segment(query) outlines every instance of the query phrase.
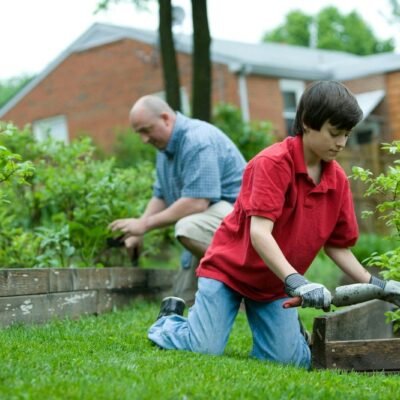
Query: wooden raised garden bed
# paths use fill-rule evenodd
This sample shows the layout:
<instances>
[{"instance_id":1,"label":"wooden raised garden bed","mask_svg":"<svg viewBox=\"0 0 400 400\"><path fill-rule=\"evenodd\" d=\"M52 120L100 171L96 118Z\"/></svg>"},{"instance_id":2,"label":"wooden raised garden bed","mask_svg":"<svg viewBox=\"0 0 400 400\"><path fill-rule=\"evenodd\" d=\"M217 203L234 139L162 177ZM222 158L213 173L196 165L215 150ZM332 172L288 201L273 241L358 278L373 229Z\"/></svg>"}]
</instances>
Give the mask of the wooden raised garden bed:
<instances>
[{"instance_id":1,"label":"wooden raised garden bed","mask_svg":"<svg viewBox=\"0 0 400 400\"><path fill-rule=\"evenodd\" d=\"M173 279L177 271L172 270L164 270L116 267L112 268L56 269L0 269L0 327L4 327L18 323L42 323L52 319L65 317L74 318L84 315L99 314L127 305L139 296L149 299L158 299L171 291Z\"/></svg>"},{"instance_id":2,"label":"wooden raised garden bed","mask_svg":"<svg viewBox=\"0 0 400 400\"><path fill-rule=\"evenodd\" d=\"M378 300L373 300L320 316L314 319L313 334L312 365L315 370L324 368L351 371L370 371L400 372L400 338L394 336L392 326L386 323L384 313L392 308L391 304Z\"/></svg>"}]
</instances>

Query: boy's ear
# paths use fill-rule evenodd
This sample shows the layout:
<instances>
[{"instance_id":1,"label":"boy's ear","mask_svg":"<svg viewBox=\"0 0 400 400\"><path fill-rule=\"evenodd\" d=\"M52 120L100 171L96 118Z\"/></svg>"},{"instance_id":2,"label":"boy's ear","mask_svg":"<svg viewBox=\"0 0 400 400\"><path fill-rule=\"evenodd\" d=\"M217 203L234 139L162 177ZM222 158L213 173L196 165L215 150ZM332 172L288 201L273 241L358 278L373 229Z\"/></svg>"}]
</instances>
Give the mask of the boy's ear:
<instances>
[{"instance_id":1,"label":"boy's ear","mask_svg":"<svg viewBox=\"0 0 400 400\"><path fill-rule=\"evenodd\" d=\"M306 133L309 131L309 127L303 123L303 132Z\"/></svg>"}]
</instances>

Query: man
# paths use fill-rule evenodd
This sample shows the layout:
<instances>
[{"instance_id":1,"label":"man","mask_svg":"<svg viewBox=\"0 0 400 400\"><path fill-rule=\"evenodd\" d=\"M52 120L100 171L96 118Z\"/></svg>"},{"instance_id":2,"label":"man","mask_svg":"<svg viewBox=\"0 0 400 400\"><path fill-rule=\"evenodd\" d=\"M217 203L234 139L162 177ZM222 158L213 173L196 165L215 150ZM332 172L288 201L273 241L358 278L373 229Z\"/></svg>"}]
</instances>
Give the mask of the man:
<instances>
[{"instance_id":1,"label":"man","mask_svg":"<svg viewBox=\"0 0 400 400\"><path fill-rule=\"evenodd\" d=\"M143 142L157 147L156 171L157 175L152 197L147 205L144 214L139 218L130 218L114 220L108 227L113 231L119 230L124 233L125 245L130 252L141 245L143 235L151 230L175 224L175 235L186 249L182 256L182 268L174 285L174 295L184 299L188 303L192 303L197 286L195 271L199 260L204 254L215 232L223 218L232 211L234 202L239 192L245 160L233 142L220 130L208 123L198 120L188 118L178 112L174 112L167 103L155 96L144 96L133 105L129 117L131 126L140 136Z\"/></svg>"}]
</instances>

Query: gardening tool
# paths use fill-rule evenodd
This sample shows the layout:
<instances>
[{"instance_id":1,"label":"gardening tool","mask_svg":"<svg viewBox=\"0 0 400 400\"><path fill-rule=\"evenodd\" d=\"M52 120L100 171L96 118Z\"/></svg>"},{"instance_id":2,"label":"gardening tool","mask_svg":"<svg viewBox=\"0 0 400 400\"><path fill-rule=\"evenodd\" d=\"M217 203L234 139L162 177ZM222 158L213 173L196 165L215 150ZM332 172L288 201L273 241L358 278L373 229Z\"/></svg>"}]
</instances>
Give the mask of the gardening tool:
<instances>
[{"instance_id":1,"label":"gardening tool","mask_svg":"<svg viewBox=\"0 0 400 400\"><path fill-rule=\"evenodd\" d=\"M336 288L333 294L331 304L338 307L352 305L364 302L371 300L378 299L394 303L394 304L398 305L399 299L394 298L392 295L385 293L384 289L372 284L366 284L359 283L355 284L345 285ZM283 303L283 308L297 307L302 305L302 298L298 296L291 298Z\"/></svg>"},{"instance_id":2,"label":"gardening tool","mask_svg":"<svg viewBox=\"0 0 400 400\"><path fill-rule=\"evenodd\" d=\"M125 246L124 241L124 235L122 235L114 239L113 237L107 238L107 247L123 247ZM133 267L138 267L139 265L139 251L137 247L136 246L133 250L131 259L131 263Z\"/></svg>"}]
</instances>

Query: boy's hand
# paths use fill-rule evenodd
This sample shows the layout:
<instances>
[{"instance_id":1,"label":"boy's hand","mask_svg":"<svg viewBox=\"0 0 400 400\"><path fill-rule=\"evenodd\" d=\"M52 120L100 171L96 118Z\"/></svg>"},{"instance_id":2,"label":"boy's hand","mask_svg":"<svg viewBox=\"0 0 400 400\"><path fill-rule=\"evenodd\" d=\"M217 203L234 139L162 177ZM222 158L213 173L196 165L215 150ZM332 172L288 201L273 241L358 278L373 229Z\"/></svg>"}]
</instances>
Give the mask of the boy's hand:
<instances>
[{"instance_id":1,"label":"boy's hand","mask_svg":"<svg viewBox=\"0 0 400 400\"><path fill-rule=\"evenodd\" d=\"M400 282L392 280L386 281L387 280L382 280L374 276L371 276L370 283L383 289L383 294L382 299L392 303L399 307L400 307Z\"/></svg>"},{"instance_id":2,"label":"boy's hand","mask_svg":"<svg viewBox=\"0 0 400 400\"><path fill-rule=\"evenodd\" d=\"M329 310L331 304L332 298L331 294L325 286L321 284L315 283L311 283L301 275L296 273L290 275L286 277L285 282L285 290L288 295L294 297L299 295L302 299L302 307L311 307L319 309Z\"/></svg>"}]
</instances>

